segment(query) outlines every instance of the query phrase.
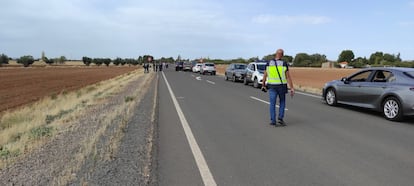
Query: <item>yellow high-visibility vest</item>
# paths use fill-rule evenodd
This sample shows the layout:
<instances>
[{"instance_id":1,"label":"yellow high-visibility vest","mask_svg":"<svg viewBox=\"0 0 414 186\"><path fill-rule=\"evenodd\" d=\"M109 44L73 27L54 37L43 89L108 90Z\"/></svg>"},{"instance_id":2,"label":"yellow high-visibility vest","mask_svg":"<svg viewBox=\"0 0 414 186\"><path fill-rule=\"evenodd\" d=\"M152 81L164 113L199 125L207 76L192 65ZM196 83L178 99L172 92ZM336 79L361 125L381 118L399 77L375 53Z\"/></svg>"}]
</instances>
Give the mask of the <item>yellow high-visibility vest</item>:
<instances>
[{"instance_id":1,"label":"yellow high-visibility vest","mask_svg":"<svg viewBox=\"0 0 414 186\"><path fill-rule=\"evenodd\" d=\"M286 66L283 65L283 62L278 64L278 61L275 61L273 66L272 61L266 69L268 75L267 80L267 84L271 84L275 85L282 84L287 84L286 75L286 70L287 70ZM279 70L279 75L278 73ZM280 73L280 78L279 76Z\"/></svg>"}]
</instances>

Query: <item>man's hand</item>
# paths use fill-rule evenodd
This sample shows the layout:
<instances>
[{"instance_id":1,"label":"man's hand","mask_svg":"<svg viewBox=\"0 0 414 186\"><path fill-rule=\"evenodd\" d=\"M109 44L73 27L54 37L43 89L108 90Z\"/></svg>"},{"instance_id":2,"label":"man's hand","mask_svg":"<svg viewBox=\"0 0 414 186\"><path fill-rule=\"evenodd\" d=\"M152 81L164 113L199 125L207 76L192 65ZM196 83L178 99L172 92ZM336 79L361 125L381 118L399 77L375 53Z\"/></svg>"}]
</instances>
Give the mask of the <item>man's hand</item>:
<instances>
[{"instance_id":1,"label":"man's hand","mask_svg":"<svg viewBox=\"0 0 414 186\"><path fill-rule=\"evenodd\" d=\"M293 97L295 93L295 91L293 87L292 89L291 87L290 92L291 97Z\"/></svg>"},{"instance_id":2,"label":"man's hand","mask_svg":"<svg viewBox=\"0 0 414 186\"><path fill-rule=\"evenodd\" d=\"M262 86L261 89L263 92L267 92L267 90L266 86Z\"/></svg>"}]
</instances>

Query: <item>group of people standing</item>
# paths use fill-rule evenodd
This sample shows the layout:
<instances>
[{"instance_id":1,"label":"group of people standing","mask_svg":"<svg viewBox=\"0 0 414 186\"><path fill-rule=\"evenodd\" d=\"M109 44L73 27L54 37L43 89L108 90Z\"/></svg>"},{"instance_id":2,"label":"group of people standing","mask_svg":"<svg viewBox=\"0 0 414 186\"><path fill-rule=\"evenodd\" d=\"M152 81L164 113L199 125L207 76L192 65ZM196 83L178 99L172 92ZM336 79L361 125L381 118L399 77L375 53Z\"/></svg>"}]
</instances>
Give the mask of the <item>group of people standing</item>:
<instances>
[{"instance_id":1,"label":"group of people standing","mask_svg":"<svg viewBox=\"0 0 414 186\"><path fill-rule=\"evenodd\" d=\"M154 72L158 71L162 71L163 67L168 68L168 64L164 63L158 63L154 61L153 62L153 58L152 56L148 56L146 63L145 61L143 66L144 68L144 73L149 73L149 70L151 66L150 64L152 64L152 67Z\"/></svg>"}]
</instances>

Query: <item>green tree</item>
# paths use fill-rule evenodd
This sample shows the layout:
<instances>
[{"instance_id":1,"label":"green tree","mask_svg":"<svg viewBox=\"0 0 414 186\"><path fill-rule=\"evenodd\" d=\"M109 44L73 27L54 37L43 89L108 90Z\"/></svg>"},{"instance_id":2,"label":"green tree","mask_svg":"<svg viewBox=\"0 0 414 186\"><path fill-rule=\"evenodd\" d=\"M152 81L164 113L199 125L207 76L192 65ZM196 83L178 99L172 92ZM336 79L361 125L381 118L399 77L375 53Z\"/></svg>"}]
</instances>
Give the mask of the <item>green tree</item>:
<instances>
[{"instance_id":1,"label":"green tree","mask_svg":"<svg viewBox=\"0 0 414 186\"><path fill-rule=\"evenodd\" d=\"M98 66L102 65L103 61L101 58L95 58L92 60L92 64L93 63Z\"/></svg>"},{"instance_id":2,"label":"green tree","mask_svg":"<svg viewBox=\"0 0 414 186\"><path fill-rule=\"evenodd\" d=\"M288 55L284 55L282 58L282 61L284 61L289 63L293 62L293 57Z\"/></svg>"},{"instance_id":3,"label":"green tree","mask_svg":"<svg viewBox=\"0 0 414 186\"><path fill-rule=\"evenodd\" d=\"M369 59L369 64L376 65L380 65L383 60L383 52L378 52L378 51L372 54L371 55Z\"/></svg>"},{"instance_id":4,"label":"green tree","mask_svg":"<svg viewBox=\"0 0 414 186\"><path fill-rule=\"evenodd\" d=\"M359 57L357 58L351 62L350 61L349 65L357 68L361 68L365 67L368 63L368 60L364 57L365 58Z\"/></svg>"},{"instance_id":5,"label":"green tree","mask_svg":"<svg viewBox=\"0 0 414 186\"><path fill-rule=\"evenodd\" d=\"M29 55L24 56L20 57L17 61L18 62L16 63L23 64L24 67L27 67L33 64L34 63L34 59L33 56Z\"/></svg>"},{"instance_id":6,"label":"green tree","mask_svg":"<svg viewBox=\"0 0 414 186\"><path fill-rule=\"evenodd\" d=\"M259 59L259 57L252 57L247 60L248 63L256 61L260 60Z\"/></svg>"},{"instance_id":7,"label":"green tree","mask_svg":"<svg viewBox=\"0 0 414 186\"><path fill-rule=\"evenodd\" d=\"M311 63L312 63L311 58L308 54L304 53L297 53L293 61L293 65L299 67L309 67Z\"/></svg>"},{"instance_id":8,"label":"green tree","mask_svg":"<svg viewBox=\"0 0 414 186\"><path fill-rule=\"evenodd\" d=\"M58 59L59 64L63 64L66 62L64 61L68 61L67 60L65 56L62 56L59 58Z\"/></svg>"},{"instance_id":9,"label":"green tree","mask_svg":"<svg viewBox=\"0 0 414 186\"><path fill-rule=\"evenodd\" d=\"M143 57L141 56L138 57L138 62L139 64L143 64Z\"/></svg>"},{"instance_id":10,"label":"green tree","mask_svg":"<svg viewBox=\"0 0 414 186\"><path fill-rule=\"evenodd\" d=\"M55 61L52 59L49 60L45 55L43 58L42 56L42 62L43 60L46 64L50 65L54 63Z\"/></svg>"},{"instance_id":11,"label":"green tree","mask_svg":"<svg viewBox=\"0 0 414 186\"><path fill-rule=\"evenodd\" d=\"M343 50L339 56L338 58L338 62L347 62L349 63L353 61L355 57L355 56L352 50Z\"/></svg>"},{"instance_id":12,"label":"green tree","mask_svg":"<svg viewBox=\"0 0 414 186\"><path fill-rule=\"evenodd\" d=\"M85 65L88 66L92 63L92 59L88 57L84 56L83 58L82 56L82 60Z\"/></svg>"},{"instance_id":13,"label":"green tree","mask_svg":"<svg viewBox=\"0 0 414 186\"><path fill-rule=\"evenodd\" d=\"M0 57L0 66L2 66L4 64L8 64L9 62L9 57L7 55L3 54L1 54Z\"/></svg>"},{"instance_id":14,"label":"green tree","mask_svg":"<svg viewBox=\"0 0 414 186\"><path fill-rule=\"evenodd\" d=\"M45 55L45 53L46 52L42 51L41 56L41 60L45 62L46 62L47 58Z\"/></svg>"},{"instance_id":15,"label":"green tree","mask_svg":"<svg viewBox=\"0 0 414 186\"><path fill-rule=\"evenodd\" d=\"M109 64L113 61L109 58L104 58L105 59L102 59L103 62L108 68Z\"/></svg>"},{"instance_id":16,"label":"green tree","mask_svg":"<svg viewBox=\"0 0 414 186\"><path fill-rule=\"evenodd\" d=\"M122 63L123 59L118 57L113 61L114 66L115 65L118 66Z\"/></svg>"}]
</instances>

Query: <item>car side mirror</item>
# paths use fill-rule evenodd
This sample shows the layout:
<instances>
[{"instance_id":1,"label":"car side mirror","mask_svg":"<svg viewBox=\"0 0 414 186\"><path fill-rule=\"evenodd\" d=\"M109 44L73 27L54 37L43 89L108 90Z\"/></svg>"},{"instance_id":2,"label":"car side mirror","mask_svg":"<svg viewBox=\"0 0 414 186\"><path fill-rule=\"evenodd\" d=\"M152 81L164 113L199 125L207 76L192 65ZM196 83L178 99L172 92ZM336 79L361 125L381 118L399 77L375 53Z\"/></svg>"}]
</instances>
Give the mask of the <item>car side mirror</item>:
<instances>
[{"instance_id":1,"label":"car side mirror","mask_svg":"<svg viewBox=\"0 0 414 186\"><path fill-rule=\"evenodd\" d=\"M342 77L341 80L343 82L346 84L349 84L349 81L347 77Z\"/></svg>"}]
</instances>

